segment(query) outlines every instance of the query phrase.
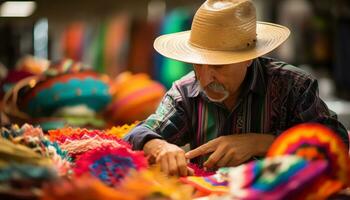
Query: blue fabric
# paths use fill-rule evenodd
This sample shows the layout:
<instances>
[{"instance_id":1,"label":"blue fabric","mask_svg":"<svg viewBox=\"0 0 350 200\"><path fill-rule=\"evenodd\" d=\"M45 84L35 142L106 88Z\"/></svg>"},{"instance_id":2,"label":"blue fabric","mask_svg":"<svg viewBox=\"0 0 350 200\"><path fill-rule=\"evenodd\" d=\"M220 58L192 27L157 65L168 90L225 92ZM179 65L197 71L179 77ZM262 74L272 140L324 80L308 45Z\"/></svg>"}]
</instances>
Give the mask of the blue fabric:
<instances>
[{"instance_id":1,"label":"blue fabric","mask_svg":"<svg viewBox=\"0 0 350 200\"><path fill-rule=\"evenodd\" d=\"M52 87L44 89L38 93L35 97L30 100L26 109L29 114L34 117L49 116L59 108L66 106L71 106L84 104L95 111L99 111L103 109L109 103L111 99L111 95L109 93L109 86L102 81L91 78L87 78L83 80L77 79L72 79L67 82L63 83L60 82L53 85Z\"/></svg>"}]
</instances>

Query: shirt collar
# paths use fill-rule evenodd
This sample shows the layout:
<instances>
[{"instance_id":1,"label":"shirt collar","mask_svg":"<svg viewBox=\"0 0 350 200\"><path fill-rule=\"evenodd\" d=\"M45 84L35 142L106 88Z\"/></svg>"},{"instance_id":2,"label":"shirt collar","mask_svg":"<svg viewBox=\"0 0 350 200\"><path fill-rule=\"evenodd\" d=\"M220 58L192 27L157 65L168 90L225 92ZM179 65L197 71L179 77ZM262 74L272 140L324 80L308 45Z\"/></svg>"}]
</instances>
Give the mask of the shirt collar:
<instances>
[{"instance_id":1,"label":"shirt collar","mask_svg":"<svg viewBox=\"0 0 350 200\"><path fill-rule=\"evenodd\" d=\"M196 79L194 71L190 72L193 73L194 80L192 84L191 84L188 89L189 93L188 91L188 95L191 99L191 97L197 97L200 93L201 89L200 88L199 81Z\"/></svg>"},{"instance_id":2,"label":"shirt collar","mask_svg":"<svg viewBox=\"0 0 350 200\"><path fill-rule=\"evenodd\" d=\"M252 63L249 67L245 78L242 84L242 94L247 94L245 93L253 92L257 94L264 95L266 91L266 85L265 81L263 68L259 59L259 58L255 59L254 59ZM193 97L197 97L201 92L200 86L198 81L195 78L195 81L189 86L188 91L188 95L190 98Z\"/></svg>"}]
</instances>

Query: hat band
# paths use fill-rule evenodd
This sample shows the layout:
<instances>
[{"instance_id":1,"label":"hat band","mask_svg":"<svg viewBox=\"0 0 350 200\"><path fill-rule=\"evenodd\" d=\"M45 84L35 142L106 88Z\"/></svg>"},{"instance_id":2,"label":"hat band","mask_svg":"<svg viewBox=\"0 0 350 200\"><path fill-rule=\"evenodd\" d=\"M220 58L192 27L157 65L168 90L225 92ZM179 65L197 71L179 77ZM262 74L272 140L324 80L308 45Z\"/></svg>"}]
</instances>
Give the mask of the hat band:
<instances>
[{"instance_id":1,"label":"hat band","mask_svg":"<svg viewBox=\"0 0 350 200\"><path fill-rule=\"evenodd\" d=\"M256 45L257 40L256 38L250 39L251 40L243 43L239 46L232 47L214 46L210 47L198 44L199 43L193 42L191 40L191 35L188 41L188 43L193 46L202 49L218 51L236 51L247 50L255 47Z\"/></svg>"}]
</instances>

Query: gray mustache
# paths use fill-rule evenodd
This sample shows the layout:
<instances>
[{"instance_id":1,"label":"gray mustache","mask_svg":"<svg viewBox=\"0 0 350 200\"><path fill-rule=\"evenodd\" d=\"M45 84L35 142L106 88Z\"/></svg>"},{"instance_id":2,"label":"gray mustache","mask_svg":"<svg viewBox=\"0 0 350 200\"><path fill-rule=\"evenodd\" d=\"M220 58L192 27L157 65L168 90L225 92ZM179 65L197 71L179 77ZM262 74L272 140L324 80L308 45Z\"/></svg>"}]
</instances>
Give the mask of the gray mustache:
<instances>
[{"instance_id":1,"label":"gray mustache","mask_svg":"<svg viewBox=\"0 0 350 200\"><path fill-rule=\"evenodd\" d=\"M222 92L226 91L225 87L221 84L216 82L214 82L210 83L210 84L205 87L207 87L215 91Z\"/></svg>"}]
</instances>

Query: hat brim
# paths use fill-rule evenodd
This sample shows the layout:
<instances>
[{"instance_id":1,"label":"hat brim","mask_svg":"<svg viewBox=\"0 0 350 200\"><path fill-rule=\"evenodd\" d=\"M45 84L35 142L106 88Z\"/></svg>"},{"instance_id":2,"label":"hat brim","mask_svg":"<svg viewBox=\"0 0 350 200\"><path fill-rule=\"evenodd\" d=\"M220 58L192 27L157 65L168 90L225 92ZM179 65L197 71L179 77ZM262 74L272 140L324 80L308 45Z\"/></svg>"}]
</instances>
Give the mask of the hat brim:
<instances>
[{"instance_id":1,"label":"hat brim","mask_svg":"<svg viewBox=\"0 0 350 200\"><path fill-rule=\"evenodd\" d=\"M257 22L256 33L257 31L257 41L255 47L237 51L218 51L199 48L194 46L189 43L190 31L186 31L159 36L154 42L154 46L155 50L164 56L172 59L189 63L219 65L237 63L253 59L266 54L272 51L284 42L290 34L290 30L286 27L276 24L264 22Z\"/></svg>"}]
</instances>

